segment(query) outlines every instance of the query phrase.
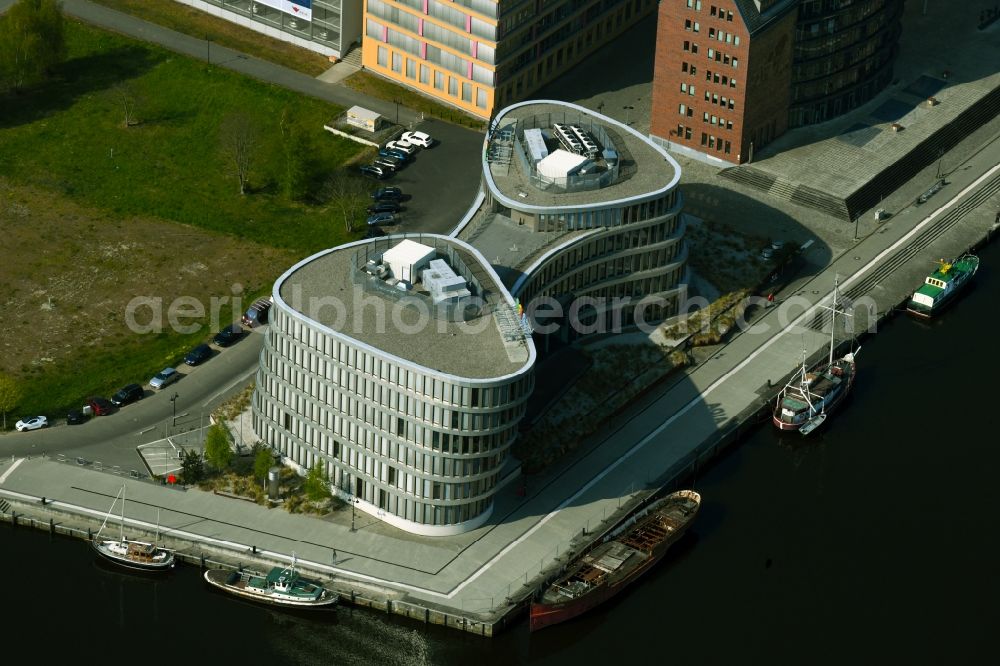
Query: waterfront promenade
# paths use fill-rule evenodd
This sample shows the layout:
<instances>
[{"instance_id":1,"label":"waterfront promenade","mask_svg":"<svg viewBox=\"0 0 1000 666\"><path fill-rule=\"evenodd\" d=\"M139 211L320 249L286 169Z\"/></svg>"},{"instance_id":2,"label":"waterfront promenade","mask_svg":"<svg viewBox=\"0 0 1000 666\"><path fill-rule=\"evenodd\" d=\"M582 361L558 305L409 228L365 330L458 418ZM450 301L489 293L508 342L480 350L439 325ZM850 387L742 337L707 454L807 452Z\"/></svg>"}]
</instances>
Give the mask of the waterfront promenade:
<instances>
[{"instance_id":1,"label":"waterfront promenade","mask_svg":"<svg viewBox=\"0 0 1000 666\"><path fill-rule=\"evenodd\" d=\"M523 498L512 483L500 493L491 523L471 533L449 538L424 538L402 533L359 511L353 519L349 508L324 518L297 516L196 490L186 491L135 481L129 484L129 519L154 529L157 513L168 543L196 561L202 554L212 560L248 564L256 559L282 561L295 553L302 566L327 576L346 597L353 593L378 602L392 601L394 613L421 607L466 620L461 625L478 633L492 633L492 625L563 563L569 550L582 547L637 498L676 478L687 483L697 457L707 461L721 434L761 407L797 365L803 351L818 354L828 343L830 334L809 326L839 275L842 291L870 297L879 314L892 310L928 272L934 258L956 254L988 235L1000 205L1000 153L992 140L949 174L949 185L928 204L905 207L816 275L795 280L779 296L779 303L802 302L793 313L774 307L753 323L770 325L770 331L740 334L680 379L640 399L564 467L532 481ZM91 466L40 458L4 459L0 466L0 498L6 514L13 512L43 521L97 530L123 480ZM899 193L902 197L922 186L916 181ZM865 382L862 350L859 382ZM782 317L791 324L778 329ZM906 263L894 258L905 252ZM857 320L856 331L868 324Z\"/></svg>"}]
</instances>

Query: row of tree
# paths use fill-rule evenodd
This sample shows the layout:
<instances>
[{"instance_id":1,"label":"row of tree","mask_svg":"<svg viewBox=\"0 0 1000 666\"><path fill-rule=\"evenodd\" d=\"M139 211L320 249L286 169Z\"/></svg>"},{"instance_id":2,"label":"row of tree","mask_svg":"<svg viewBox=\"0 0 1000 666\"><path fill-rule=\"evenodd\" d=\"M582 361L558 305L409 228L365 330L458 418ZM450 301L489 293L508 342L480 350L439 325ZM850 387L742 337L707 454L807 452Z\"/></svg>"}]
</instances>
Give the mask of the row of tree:
<instances>
[{"instance_id":1,"label":"row of tree","mask_svg":"<svg viewBox=\"0 0 1000 666\"><path fill-rule=\"evenodd\" d=\"M0 19L0 89L17 92L52 75L56 67L66 59L66 44L64 30L64 18L61 5L57 0L18 0Z\"/></svg>"}]
</instances>

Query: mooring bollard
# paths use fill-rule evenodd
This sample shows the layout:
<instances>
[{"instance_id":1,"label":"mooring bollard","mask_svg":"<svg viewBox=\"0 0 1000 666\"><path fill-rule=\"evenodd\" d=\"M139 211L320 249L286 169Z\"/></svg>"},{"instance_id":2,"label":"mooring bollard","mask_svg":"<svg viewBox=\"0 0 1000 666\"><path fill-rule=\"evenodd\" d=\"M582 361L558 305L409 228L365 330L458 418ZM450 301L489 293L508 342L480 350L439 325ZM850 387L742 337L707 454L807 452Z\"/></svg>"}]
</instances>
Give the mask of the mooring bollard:
<instances>
[{"instance_id":1,"label":"mooring bollard","mask_svg":"<svg viewBox=\"0 0 1000 666\"><path fill-rule=\"evenodd\" d=\"M54 519L50 518L49 524L50 530L50 535L54 535L55 534L55 530Z\"/></svg>"},{"instance_id":2,"label":"mooring bollard","mask_svg":"<svg viewBox=\"0 0 1000 666\"><path fill-rule=\"evenodd\" d=\"M429 623L429 609L425 607L424 616L424 621L425 625Z\"/></svg>"},{"instance_id":3,"label":"mooring bollard","mask_svg":"<svg viewBox=\"0 0 1000 666\"><path fill-rule=\"evenodd\" d=\"M200 553L200 567L203 571L204 570L206 566L205 561L205 557L204 553Z\"/></svg>"},{"instance_id":4,"label":"mooring bollard","mask_svg":"<svg viewBox=\"0 0 1000 666\"><path fill-rule=\"evenodd\" d=\"M252 554L256 554L257 550L255 545L252 545L251 550Z\"/></svg>"}]
</instances>

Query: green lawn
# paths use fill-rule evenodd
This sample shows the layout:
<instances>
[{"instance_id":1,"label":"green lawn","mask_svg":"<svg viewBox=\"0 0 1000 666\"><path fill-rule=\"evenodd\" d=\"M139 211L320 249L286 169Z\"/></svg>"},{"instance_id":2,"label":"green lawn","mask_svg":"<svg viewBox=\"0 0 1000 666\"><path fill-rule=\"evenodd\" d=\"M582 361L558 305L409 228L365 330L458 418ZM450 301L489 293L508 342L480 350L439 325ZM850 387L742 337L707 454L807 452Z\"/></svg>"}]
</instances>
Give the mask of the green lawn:
<instances>
[{"instance_id":1,"label":"green lawn","mask_svg":"<svg viewBox=\"0 0 1000 666\"><path fill-rule=\"evenodd\" d=\"M370 96L389 101L398 101L402 106L421 112L426 116L478 130L486 130L486 121L472 116L460 110L438 102L424 95L369 72L363 70L355 73L343 81L346 86Z\"/></svg>"},{"instance_id":2,"label":"green lawn","mask_svg":"<svg viewBox=\"0 0 1000 666\"><path fill-rule=\"evenodd\" d=\"M347 233L323 200L291 201L280 193L286 160L279 124L284 112L308 145L304 150L313 192L364 149L324 131L321 127L342 109L127 38L70 22L67 30L70 58L60 71L60 80L13 98L0 99L0 174L18 182L49 188L120 216L150 215L250 239L273 246L309 252L348 240ZM219 136L224 118L235 113L247 114L258 128L259 146L254 152L250 195L241 196ZM121 102L114 87L124 82L135 92L137 125L125 129Z\"/></svg>"},{"instance_id":3,"label":"green lawn","mask_svg":"<svg viewBox=\"0 0 1000 666\"><path fill-rule=\"evenodd\" d=\"M325 198L330 178L347 177L347 166L366 150L363 146L334 136L321 128L342 109L143 43L68 20L66 28L69 58L52 81L17 95L0 96L0 181L48 193L53 201L71 200L112 220L159 219L178 224L178 238L186 224L279 249L294 258L357 238L361 232L348 233L336 206ZM59 418L90 394L108 394L125 383L147 381L154 371L180 362L187 349L212 334L204 329L196 334L128 335L123 312L108 312L106 338L84 347L71 331L59 343L59 348L75 347L72 353L53 363L39 363L29 358L11 372L21 381L26 394L16 414L35 412ZM241 195L219 137L223 119L234 112L247 115L258 129L259 140L250 179L251 194ZM281 187L288 162L280 128L283 113L303 140L310 191L300 200L289 200ZM118 84L128 84L136 101L135 125L125 128ZM79 224L76 234L99 233L101 222L62 218L63 228ZM197 245L176 247L176 255L186 263L204 258ZM279 272L265 277L259 293L268 293L270 282L290 264L281 259ZM41 260L30 278L43 284L47 277ZM47 241L54 245L39 256L60 256L54 234ZM172 280L167 273L162 286L151 282L147 293L156 294ZM87 292L76 308L85 308L100 295ZM50 349L37 344L31 358L52 355ZM90 273L107 269L84 263L73 268ZM207 300L218 286L189 294ZM30 330L9 330L8 335L30 336ZM33 208L32 215L46 215L44 204ZM118 268L127 279L128 263ZM5 236L2 247L13 247Z\"/></svg>"}]
</instances>

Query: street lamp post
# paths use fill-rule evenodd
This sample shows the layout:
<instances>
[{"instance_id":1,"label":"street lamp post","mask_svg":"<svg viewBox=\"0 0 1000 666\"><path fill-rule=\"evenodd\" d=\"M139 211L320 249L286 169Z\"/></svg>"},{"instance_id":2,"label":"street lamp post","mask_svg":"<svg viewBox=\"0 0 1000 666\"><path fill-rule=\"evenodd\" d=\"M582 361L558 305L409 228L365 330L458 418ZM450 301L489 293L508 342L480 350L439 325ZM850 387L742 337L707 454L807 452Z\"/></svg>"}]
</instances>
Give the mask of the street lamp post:
<instances>
[{"instance_id":1,"label":"street lamp post","mask_svg":"<svg viewBox=\"0 0 1000 666\"><path fill-rule=\"evenodd\" d=\"M206 60L207 64L210 64L210 46L212 39L208 36L206 36Z\"/></svg>"},{"instance_id":2,"label":"street lamp post","mask_svg":"<svg viewBox=\"0 0 1000 666\"><path fill-rule=\"evenodd\" d=\"M860 212L855 212L854 215L855 228L854 233L854 240L855 242L859 240L858 235L858 228L860 217Z\"/></svg>"},{"instance_id":3,"label":"street lamp post","mask_svg":"<svg viewBox=\"0 0 1000 666\"><path fill-rule=\"evenodd\" d=\"M399 125L398 124L399 118L399 105L400 101L397 99L393 99L393 101L395 105L395 124Z\"/></svg>"},{"instance_id":4,"label":"street lamp post","mask_svg":"<svg viewBox=\"0 0 1000 666\"><path fill-rule=\"evenodd\" d=\"M180 396L176 393L169 399L172 404L172 425L175 425L176 419L176 401Z\"/></svg>"},{"instance_id":5,"label":"street lamp post","mask_svg":"<svg viewBox=\"0 0 1000 666\"><path fill-rule=\"evenodd\" d=\"M629 124L628 116L629 116L628 112L631 110L634 110L635 107L630 105L627 105L623 106L623 110L625 110L625 123L627 127Z\"/></svg>"},{"instance_id":6,"label":"street lamp post","mask_svg":"<svg viewBox=\"0 0 1000 666\"><path fill-rule=\"evenodd\" d=\"M352 508L352 515L351 532L356 532L355 516L356 518L356 505L359 499L353 496L350 501Z\"/></svg>"}]
</instances>

